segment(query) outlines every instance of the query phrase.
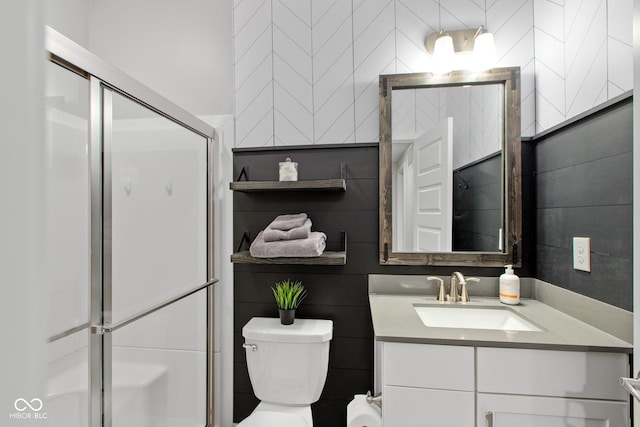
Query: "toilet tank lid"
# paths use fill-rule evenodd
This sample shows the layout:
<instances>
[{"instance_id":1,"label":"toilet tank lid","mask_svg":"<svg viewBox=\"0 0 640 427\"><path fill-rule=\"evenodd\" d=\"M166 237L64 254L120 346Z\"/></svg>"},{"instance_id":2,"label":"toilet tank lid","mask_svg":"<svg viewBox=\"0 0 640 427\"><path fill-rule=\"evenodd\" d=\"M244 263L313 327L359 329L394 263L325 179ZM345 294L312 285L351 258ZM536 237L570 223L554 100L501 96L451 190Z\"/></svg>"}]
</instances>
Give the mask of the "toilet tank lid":
<instances>
[{"instance_id":1,"label":"toilet tank lid","mask_svg":"<svg viewBox=\"0 0 640 427\"><path fill-rule=\"evenodd\" d=\"M333 323L331 320L319 319L298 319L297 317L292 325L282 325L279 318L272 318L254 317L243 327L242 334L246 339L250 339L269 342L311 343L314 342L325 342L331 340L332 336Z\"/></svg>"}]
</instances>

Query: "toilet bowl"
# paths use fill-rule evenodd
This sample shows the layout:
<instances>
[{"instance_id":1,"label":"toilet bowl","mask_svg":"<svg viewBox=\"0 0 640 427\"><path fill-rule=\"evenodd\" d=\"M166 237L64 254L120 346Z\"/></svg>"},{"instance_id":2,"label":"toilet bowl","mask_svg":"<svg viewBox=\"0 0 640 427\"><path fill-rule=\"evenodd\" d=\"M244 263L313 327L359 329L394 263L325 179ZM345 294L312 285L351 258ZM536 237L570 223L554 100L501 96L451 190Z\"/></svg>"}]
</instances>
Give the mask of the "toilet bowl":
<instances>
[{"instance_id":1,"label":"toilet bowl","mask_svg":"<svg viewBox=\"0 0 640 427\"><path fill-rule=\"evenodd\" d=\"M292 406L288 407L283 405L275 405L265 402L261 402L249 416L239 423L237 427L266 427L270 426L289 427L312 427L313 425L311 410L310 406Z\"/></svg>"},{"instance_id":2,"label":"toilet bowl","mask_svg":"<svg viewBox=\"0 0 640 427\"><path fill-rule=\"evenodd\" d=\"M243 328L244 345L249 375L254 393L261 402L248 417L239 423L237 427L312 427L313 423L310 405L319 399L325 382L328 368L329 344L332 337L333 322L329 320L313 319L296 319L293 325L281 325L279 318L252 318Z\"/></svg>"}]
</instances>

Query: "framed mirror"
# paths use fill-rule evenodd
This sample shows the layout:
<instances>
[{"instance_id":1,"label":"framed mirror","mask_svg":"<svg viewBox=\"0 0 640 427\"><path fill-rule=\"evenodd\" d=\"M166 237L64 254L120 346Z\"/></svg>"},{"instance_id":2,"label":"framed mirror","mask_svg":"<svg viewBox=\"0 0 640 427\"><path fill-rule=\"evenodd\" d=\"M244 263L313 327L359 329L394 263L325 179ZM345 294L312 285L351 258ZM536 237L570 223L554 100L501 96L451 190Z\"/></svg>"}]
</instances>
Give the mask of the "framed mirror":
<instances>
[{"instance_id":1,"label":"framed mirror","mask_svg":"<svg viewBox=\"0 0 640 427\"><path fill-rule=\"evenodd\" d=\"M457 71L444 75L424 73L381 75L379 81L380 125L380 199L379 264L400 265L501 266L506 264L521 265L519 254L522 227L520 120L520 67L510 67L479 72Z\"/></svg>"}]
</instances>

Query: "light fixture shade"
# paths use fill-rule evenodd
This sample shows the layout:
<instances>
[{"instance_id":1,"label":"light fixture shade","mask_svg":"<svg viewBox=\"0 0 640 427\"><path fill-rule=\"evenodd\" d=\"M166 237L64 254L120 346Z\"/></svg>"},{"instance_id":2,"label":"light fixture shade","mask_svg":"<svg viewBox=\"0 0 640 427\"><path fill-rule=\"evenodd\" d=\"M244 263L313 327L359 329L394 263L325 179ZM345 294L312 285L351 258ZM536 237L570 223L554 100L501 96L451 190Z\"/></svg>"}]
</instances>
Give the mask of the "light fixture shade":
<instances>
[{"instance_id":1,"label":"light fixture shade","mask_svg":"<svg viewBox=\"0 0 640 427\"><path fill-rule=\"evenodd\" d=\"M453 39L448 35L444 35L436 38L433 55L434 62L433 73L436 74L445 74L450 72L452 68L452 59L455 52L454 50Z\"/></svg>"},{"instance_id":2,"label":"light fixture shade","mask_svg":"<svg viewBox=\"0 0 640 427\"><path fill-rule=\"evenodd\" d=\"M490 69L495 65L497 58L495 43L493 33L485 32L476 37L474 41L473 56L473 68L478 71Z\"/></svg>"}]
</instances>

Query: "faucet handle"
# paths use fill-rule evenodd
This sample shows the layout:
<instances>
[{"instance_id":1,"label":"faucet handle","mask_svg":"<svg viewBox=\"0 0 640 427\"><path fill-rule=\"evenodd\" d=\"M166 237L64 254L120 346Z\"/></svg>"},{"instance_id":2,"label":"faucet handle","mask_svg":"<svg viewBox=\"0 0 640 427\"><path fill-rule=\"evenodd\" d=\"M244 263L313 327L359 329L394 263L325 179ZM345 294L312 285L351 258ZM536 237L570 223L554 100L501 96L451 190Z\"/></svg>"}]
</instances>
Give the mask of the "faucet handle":
<instances>
[{"instance_id":1,"label":"faucet handle","mask_svg":"<svg viewBox=\"0 0 640 427\"><path fill-rule=\"evenodd\" d=\"M470 299L467 288L467 283L471 281L472 282L480 282L480 279L476 277L469 277L471 278L466 278L465 284L464 282L462 285L460 302L470 302Z\"/></svg>"},{"instance_id":2,"label":"faucet handle","mask_svg":"<svg viewBox=\"0 0 640 427\"><path fill-rule=\"evenodd\" d=\"M437 298L438 301L445 301L445 296L446 292L445 291L444 280L438 277L432 276L426 278L430 281L433 280L439 281L439 290Z\"/></svg>"}]
</instances>

